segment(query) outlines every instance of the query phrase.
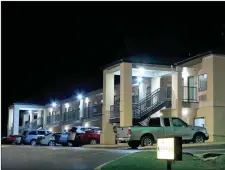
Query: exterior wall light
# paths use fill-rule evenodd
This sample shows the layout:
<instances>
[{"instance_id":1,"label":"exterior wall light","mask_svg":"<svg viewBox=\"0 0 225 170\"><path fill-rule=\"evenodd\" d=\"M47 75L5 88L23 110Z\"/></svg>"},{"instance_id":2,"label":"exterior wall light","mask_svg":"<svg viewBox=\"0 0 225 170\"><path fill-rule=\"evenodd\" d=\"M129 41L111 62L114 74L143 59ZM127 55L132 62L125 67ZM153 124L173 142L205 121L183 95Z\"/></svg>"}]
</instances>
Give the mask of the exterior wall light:
<instances>
[{"instance_id":1,"label":"exterior wall light","mask_svg":"<svg viewBox=\"0 0 225 170\"><path fill-rule=\"evenodd\" d=\"M138 77L137 80L138 83L140 83L144 80L143 79L142 77Z\"/></svg>"},{"instance_id":2,"label":"exterior wall light","mask_svg":"<svg viewBox=\"0 0 225 170\"><path fill-rule=\"evenodd\" d=\"M138 70L140 75L143 75L145 70L143 69L145 68L139 68Z\"/></svg>"},{"instance_id":3,"label":"exterior wall light","mask_svg":"<svg viewBox=\"0 0 225 170\"><path fill-rule=\"evenodd\" d=\"M66 108L69 108L69 104L67 102L65 105Z\"/></svg>"},{"instance_id":4,"label":"exterior wall light","mask_svg":"<svg viewBox=\"0 0 225 170\"><path fill-rule=\"evenodd\" d=\"M83 97L80 93L77 97L80 101Z\"/></svg>"},{"instance_id":5,"label":"exterior wall light","mask_svg":"<svg viewBox=\"0 0 225 170\"><path fill-rule=\"evenodd\" d=\"M89 100L86 96L85 101L85 103L88 104L89 102Z\"/></svg>"},{"instance_id":6,"label":"exterior wall light","mask_svg":"<svg viewBox=\"0 0 225 170\"><path fill-rule=\"evenodd\" d=\"M57 105L54 101L52 104L52 107L56 107Z\"/></svg>"}]
</instances>

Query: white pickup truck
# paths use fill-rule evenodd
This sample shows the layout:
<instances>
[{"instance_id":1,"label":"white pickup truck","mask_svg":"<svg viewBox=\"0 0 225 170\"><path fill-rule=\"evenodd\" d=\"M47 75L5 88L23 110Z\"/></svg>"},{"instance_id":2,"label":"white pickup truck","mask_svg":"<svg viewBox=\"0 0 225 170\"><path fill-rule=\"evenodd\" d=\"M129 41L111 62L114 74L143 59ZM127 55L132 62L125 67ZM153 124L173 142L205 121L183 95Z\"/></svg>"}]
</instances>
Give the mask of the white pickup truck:
<instances>
[{"instance_id":1,"label":"white pickup truck","mask_svg":"<svg viewBox=\"0 0 225 170\"><path fill-rule=\"evenodd\" d=\"M116 130L116 137L118 142L122 141L126 141L131 148L137 148L139 145L144 146L153 145L157 140L157 138L164 137L178 136L182 137L183 141L199 143L203 143L204 141L209 139L209 136L206 129L202 127L193 126L189 125L179 118L175 117L158 117L154 118L151 118L149 121L148 126L144 126L122 127L118 127Z\"/></svg>"}]
</instances>

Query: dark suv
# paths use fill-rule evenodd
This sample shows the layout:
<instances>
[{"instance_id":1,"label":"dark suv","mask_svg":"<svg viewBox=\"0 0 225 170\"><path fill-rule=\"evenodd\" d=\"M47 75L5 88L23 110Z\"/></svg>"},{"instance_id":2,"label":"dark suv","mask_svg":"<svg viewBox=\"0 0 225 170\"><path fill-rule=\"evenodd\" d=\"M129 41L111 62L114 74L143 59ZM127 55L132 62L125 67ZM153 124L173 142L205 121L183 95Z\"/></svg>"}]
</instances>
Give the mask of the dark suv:
<instances>
[{"instance_id":1,"label":"dark suv","mask_svg":"<svg viewBox=\"0 0 225 170\"><path fill-rule=\"evenodd\" d=\"M23 144L28 144L34 146L36 145L36 141L39 136L44 136L53 132L46 130L31 130L29 131L26 133L25 133L23 138L22 141Z\"/></svg>"}]
</instances>

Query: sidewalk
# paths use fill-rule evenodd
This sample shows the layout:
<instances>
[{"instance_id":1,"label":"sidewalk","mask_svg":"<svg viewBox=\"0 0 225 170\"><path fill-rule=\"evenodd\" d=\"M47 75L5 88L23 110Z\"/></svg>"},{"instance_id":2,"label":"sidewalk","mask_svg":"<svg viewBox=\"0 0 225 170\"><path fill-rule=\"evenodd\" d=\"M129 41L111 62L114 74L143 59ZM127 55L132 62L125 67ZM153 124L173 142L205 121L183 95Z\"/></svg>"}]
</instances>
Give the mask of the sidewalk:
<instances>
[{"instance_id":1,"label":"sidewalk","mask_svg":"<svg viewBox=\"0 0 225 170\"><path fill-rule=\"evenodd\" d=\"M87 148L98 148L113 149L126 149L130 148L127 143L119 143L121 144L109 145L103 145L99 144L95 145L85 145L82 147ZM206 146L211 146L222 145L224 144L225 146L225 142L205 142L207 143L197 144L193 143L189 144L183 144L183 148L193 147ZM154 149L158 146L156 144L152 146L140 147L137 148L140 150L145 150Z\"/></svg>"},{"instance_id":2,"label":"sidewalk","mask_svg":"<svg viewBox=\"0 0 225 170\"><path fill-rule=\"evenodd\" d=\"M88 148L97 148L101 149L99 148L112 149L128 149L129 147L127 143L119 143L121 144L109 145L103 145L99 144L95 145L85 145L81 147Z\"/></svg>"}]
</instances>

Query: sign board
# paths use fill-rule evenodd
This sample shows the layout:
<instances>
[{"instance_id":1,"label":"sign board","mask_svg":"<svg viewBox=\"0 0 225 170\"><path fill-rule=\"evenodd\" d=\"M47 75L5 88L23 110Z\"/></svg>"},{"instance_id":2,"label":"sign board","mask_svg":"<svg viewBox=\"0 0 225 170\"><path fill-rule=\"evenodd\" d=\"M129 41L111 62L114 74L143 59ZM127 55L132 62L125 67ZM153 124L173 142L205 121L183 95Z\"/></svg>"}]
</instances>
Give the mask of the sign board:
<instances>
[{"instance_id":1,"label":"sign board","mask_svg":"<svg viewBox=\"0 0 225 170\"><path fill-rule=\"evenodd\" d=\"M178 160L182 160L182 138L180 137L170 137L168 138L161 138L157 139L157 159L165 160L169 160L173 161Z\"/></svg>"}]
</instances>

